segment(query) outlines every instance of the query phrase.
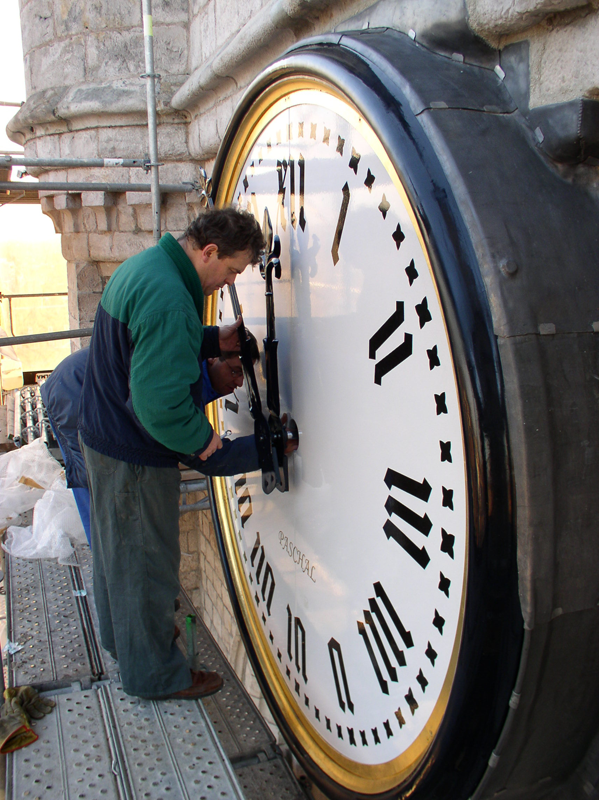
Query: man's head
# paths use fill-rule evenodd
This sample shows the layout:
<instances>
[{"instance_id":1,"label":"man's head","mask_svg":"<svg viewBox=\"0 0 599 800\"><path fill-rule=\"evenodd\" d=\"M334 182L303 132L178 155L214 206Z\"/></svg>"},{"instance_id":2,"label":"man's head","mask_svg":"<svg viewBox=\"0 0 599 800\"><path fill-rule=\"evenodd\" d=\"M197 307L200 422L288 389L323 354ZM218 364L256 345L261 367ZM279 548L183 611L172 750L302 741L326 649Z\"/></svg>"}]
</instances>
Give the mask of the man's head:
<instances>
[{"instance_id":1,"label":"man's head","mask_svg":"<svg viewBox=\"0 0 599 800\"><path fill-rule=\"evenodd\" d=\"M208 373L213 389L220 397L231 393L237 388L243 386L243 373L241 360L239 354L225 352L218 358L210 358L207 360L208 368ZM248 334L250 354L254 365L259 359L259 351L256 339L252 333L246 329L246 333Z\"/></svg>"},{"instance_id":2,"label":"man's head","mask_svg":"<svg viewBox=\"0 0 599 800\"><path fill-rule=\"evenodd\" d=\"M200 278L204 294L208 295L225 285L231 285L248 264L254 264L258 262L265 246L260 226L253 216L247 212L228 207L221 209L209 209L198 216L185 232L182 243Z\"/></svg>"}]
</instances>

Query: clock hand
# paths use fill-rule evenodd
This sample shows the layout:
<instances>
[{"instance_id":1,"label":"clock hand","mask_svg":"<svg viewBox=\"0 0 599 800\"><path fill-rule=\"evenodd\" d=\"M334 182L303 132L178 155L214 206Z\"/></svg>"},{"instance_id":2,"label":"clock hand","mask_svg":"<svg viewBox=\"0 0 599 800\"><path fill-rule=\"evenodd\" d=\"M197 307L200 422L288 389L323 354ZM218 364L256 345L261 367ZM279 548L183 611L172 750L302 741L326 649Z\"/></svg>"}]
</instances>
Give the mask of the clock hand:
<instances>
[{"instance_id":1,"label":"clock hand","mask_svg":"<svg viewBox=\"0 0 599 800\"><path fill-rule=\"evenodd\" d=\"M280 247L280 240L278 236L274 236L272 251L263 261L261 271L266 283L265 295L266 301L266 318L267 334L263 341L265 350L265 368L267 388L267 405L270 413L268 418L277 488L283 492L289 490L287 456L285 452L288 441L288 435L285 423L281 418L278 373L278 341L276 337L273 280L273 271L277 279L281 278Z\"/></svg>"},{"instance_id":2,"label":"clock hand","mask_svg":"<svg viewBox=\"0 0 599 800\"><path fill-rule=\"evenodd\" d=\"M267 405L270 411L280 418L280 406L278 376L278 366L277 355L278 341L275 330L275 316L272 274L273 270L277 279L281 278L281 266L279 258L280 252L280 242L279 237L275 235L273 249L266 260L266 263L261 270L266 282L265 296L266 300L266 320L267 334L264 340L267 389Z\"/></svg>"},{"instance_id":3,"label":"clock hand","mask_svg":"<svg viewBox=\"0 0 599 800\"><path fill-rule=\"evenodd\" d=\"M238 330L240 346L240 355L244 372L250 412L254 422L254 432L260 467L262 471L262 484L264 493L269 494L274 490L276 483L276 474L271 449L271 438L268 424L262 411L262 406L249 347L249 343L235 286L230 284L229 291L235 319L242 318Z\"/></svg>"}]
</instances>

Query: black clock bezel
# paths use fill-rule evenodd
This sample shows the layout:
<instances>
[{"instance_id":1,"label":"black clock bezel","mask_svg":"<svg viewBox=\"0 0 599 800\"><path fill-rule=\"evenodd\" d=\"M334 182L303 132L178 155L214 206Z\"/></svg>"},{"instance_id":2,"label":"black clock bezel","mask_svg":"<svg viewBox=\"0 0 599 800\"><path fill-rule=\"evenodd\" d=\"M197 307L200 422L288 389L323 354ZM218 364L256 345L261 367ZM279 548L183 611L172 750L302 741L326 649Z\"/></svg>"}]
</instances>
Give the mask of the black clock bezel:
<instances>
[{"instance_id":1,"label":"black clock bezel","mask_svg":"<svg viewBox=\"0 0 599 800\"><path fill-rule=\"evenodd\" d=\"M297 74L317 78L347 97L363 115L378 136L402 180L418 220L432 265L449 333L460 395L469 479L469 556L464 623L457 669L444 719L426 757L406 783L376 795L350 793L333 781L302 750L276 704L255 654L235 591L216 513L215 524L227 582L240 630L263 693L284 736L313 779L333 798L396 798L398 793L429 800L460 800L470 796L482 776L504 722L519 662L522 639L522 624L517 585L515 521L504 394L501 369L490 309L471 238L446 174L427 135L398 84L380 73L379 65L345 46L329 43L311 43L278 60L252 84L231 120L214 168L213 183L215 197L236 128L263 92L274 82Z\"/></svg>"}]
</instances>

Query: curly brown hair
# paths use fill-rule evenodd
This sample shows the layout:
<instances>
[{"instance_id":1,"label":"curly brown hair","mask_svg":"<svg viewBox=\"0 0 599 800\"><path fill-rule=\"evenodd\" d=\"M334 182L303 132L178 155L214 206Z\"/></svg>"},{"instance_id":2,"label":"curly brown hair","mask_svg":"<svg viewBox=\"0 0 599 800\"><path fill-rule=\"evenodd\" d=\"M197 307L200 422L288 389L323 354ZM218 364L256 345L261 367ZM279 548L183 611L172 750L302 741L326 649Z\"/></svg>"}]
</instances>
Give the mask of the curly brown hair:
<instances>
[{"instance_id":1,"label":"curly brown hair","mask_svg":"<svg viewBox=\"0 0 599 800\"><path fill-rule=\"evenodd\" d=\"M195 249L202 249L209 244L215 244L218 248L218 258L232 256L236 253L248 250L251 252L251 263L258 263L266 245L259 224L250 213L230 207L216 209L212 208L206 209L192 222L184 234Z\"/></svg>"}]
</instances>

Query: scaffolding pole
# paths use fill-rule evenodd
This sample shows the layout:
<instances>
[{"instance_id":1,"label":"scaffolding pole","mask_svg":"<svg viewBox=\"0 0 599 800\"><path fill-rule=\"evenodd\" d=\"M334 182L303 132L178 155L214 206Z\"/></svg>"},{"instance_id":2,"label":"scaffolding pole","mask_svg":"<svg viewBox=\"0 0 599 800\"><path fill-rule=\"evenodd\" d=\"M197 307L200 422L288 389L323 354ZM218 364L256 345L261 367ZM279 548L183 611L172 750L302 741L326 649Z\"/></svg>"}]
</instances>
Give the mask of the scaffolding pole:
<instances>
[{"instance_id":1,"label":"scaffolding pole","mask_svg":"<svg viewBox=\"0 0 599 800\"><path fill-rule=\"evenodd\" d=\"M96 167L100 168L109 167L142 168L147 172L150 167L150 160L146 158L140 159L112 158L95 158L89 159L67 158L57 158L51 159L22 157L19 153L17 158L6 153L0 153L0 167L6 167L19 166L41 168L54 168L58 169L84 167Z\"/></svg>"},{"instance_id":2,"label":"scaffolding pole","mask_svg":"<svg viewBox=\"0 0 599 800\"><path fill-rule=\"evenodd\" d=\"M0 348L9 346L59 340L73 338L82 338L91 336L93 332L93 328L86 328L82 329L75 329L71 330L10 337L0 337Z\"/></svg>"},{"instance_id":3,"label":"scaffolding pole","mask_svg":"<svg viewBox=\"0 0 599 800\"><path fill-rule=\"evenodd\" d=\"M154 194L155 188L153 184L107 183L100 183L50 182L6 181L0 183L0 191L13 191L17 192L28 191L44 191L91 192L150 192ZM198 190L198 184L191 182L180 184L164 184L158 188L158 192L169 193L186 193ZM160 237L160 227L158 223L158 234Z\"/></svg>"},{"instance_id":4,"label":"scaffolding pole","mask_svg":"<svg viewBox=\"0 0 599 800\"><path fill-rule=\"evenodd\" d=\"M146 71L145 75L147 90L147 107L151 176L152 208L154 240L157 244L161 237L160 198L159 172L157 134L155 80L157 76L154 71L152 6L150 0L142 0L145 60Z\"/></svg>"}]
</instances>

